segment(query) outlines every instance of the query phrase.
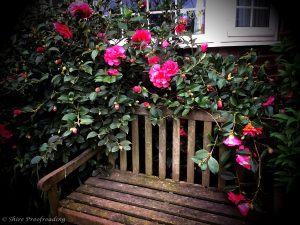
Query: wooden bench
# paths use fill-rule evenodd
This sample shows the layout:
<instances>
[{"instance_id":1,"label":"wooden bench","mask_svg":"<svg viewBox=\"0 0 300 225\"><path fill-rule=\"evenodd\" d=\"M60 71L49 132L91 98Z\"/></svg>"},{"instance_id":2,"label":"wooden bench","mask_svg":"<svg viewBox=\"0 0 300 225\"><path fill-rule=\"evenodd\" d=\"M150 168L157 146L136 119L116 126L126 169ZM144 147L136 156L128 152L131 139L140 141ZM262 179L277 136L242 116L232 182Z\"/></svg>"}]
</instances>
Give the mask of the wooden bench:
<instances>
[{"instance_id":1,"label":"wooden bench","mask_svg":"<svg viewBox=\"0 0 300 225\"><path fill-rule=\"evenodd\" d=\"M228 201L226 193L222 192L225 182L219 177L215 177L215 187L211 187L211 179L212 175L208 170L202 173L201 183L195 184L195 170L198 166L191 159L195 152L196 141L200 138L204 148L208 150L210 142L208 136L212 131L215 122L225 122L224 117L212 118L208 113L201 111L194 111L186 118L188 130L187 143L187 151L186 174L180 174L181 157L180 148L180 127L180 119L164 119L160 121L158 132L158 143L154 143L158 148L158 164L154 166L153 153L153 128L147 109L138 109L131 125L132 152L120 151L119 161L110 160L116 168L110 176L98 175L87 179L84 184L79 187L63 200L58 201L57 184L73 171L97 154L96 150L89 149L62 167L56 170L39 180L38 187L42 191L47 192L52 215L66 218L67 222L74 224L176 224L184 225L201 224L222 224L226 225L245 224L236 207ZM172 169L171 175L168 179L166 158L167 152L171 148L172 153ZM127 154L131 153L132 165L128 166ZM196 127L197 123L203 131L198 134ZM144 146L140 146L140 137L144 137ZM155 166L157 166L157 176L153 176ZM141 160L141 154L145 155L145 160ZM219 148L218 155L222 153L223 149ZM171 129L171 134L166 133ZM129 166L131 171L126 171ZM167 143L171 138L171 144ZM184 177L184 181L179 180ZM143 130L144 134L140 135Z\"/></svg>"}]
</instances>

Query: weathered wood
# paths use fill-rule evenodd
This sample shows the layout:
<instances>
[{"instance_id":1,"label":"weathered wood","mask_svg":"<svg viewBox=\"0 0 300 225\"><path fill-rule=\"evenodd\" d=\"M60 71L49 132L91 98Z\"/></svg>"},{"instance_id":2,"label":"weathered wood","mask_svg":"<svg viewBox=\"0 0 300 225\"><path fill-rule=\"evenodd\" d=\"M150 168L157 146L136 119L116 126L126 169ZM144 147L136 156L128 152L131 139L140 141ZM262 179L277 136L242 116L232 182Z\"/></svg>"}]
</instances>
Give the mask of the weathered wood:
<instances>
[{"instance_id":1,"label":"weathered wood","mask_svg":"<svg viewBox=\"0 0 300 225\"><path fill-rule=\"evenodd\" d=\"M134 116L131 127L132 129L132 167L133 173L139 173L140 169L139 151L139 126L138 117L139 116L135 115Z\"/></svg>"},{"instance_id":2,"label":"weathered wood","mask_svg":"<svg viewBox=\"0 0 300 225\"><path fill-rule=\"evenodd\" d=\"M112 221L118 222L122 224L135 225L157 225L158 223L138 218L124 214L119 213L112 211L107 210L100 208L95 207L70 200L65 200L61 201L61 205L64 207L59 209L60 215L60 216L64 216L62 209L64 208L72 210L76 212L82 212L87 213L94 216L106 219ZM89 224L91 223L82 222L84 223L79 223L82 224ZM68 217L67 220L68 222Z\"/></svg>"},{"instance_id":3,"label":"weathered wood","mask_svg":"<svg viewBox=\"0 0 300 225\"><path fill-rule=\"evenodd\" d=\"M51 216L53 217L57 216L58 210L57 212L58 208L58 193L57 186L56 184L52 186L48 191L48 197L50 208Z\"/></svg>"},{"instance_id":4,"label":"weathered wood","mask_svg":"<svg viewBox=\"0 0 300 225\"><path fill-rule=\"evenodd\" d=\"M145 116L145 173L148 175L152 175L153 171L153 167L152 162L153 162L152 151L152 125L149 116Z\"/></svg>"},{"instance_id":5,"label":"weathered wood","mask_svg":"<svg viewBox=\"0 0 300 225\"><path fill-rule=\"evenodd\" d=\"M159 178L164 179L166 178L166 119L162 119L160 122L159 127Z\"/></svg>"},{"instance_id":6,"label":"weathered wood","mask_svg":"<svg viewBox=\"0 0 300 225\"><path fill-rule=\"evenodd\" d=\"M70 223L79 225L83 224L96 225L122 225L122 223L120 223L116 222L101 218L97 216L91 215L77 211L71 210L67 208L60 208L59 211L60 216L66 219L66 221Z\"/></svg>"},{"instance_id":7,"label":"weathered wood","mask_svg":"<svg viewBox=\"0 0 300 225\"><path fill-rule=\"evenodd\" d=\"M224 169L222 165L220 163L220 171L218 175L218 187L220 190L224 190L222 189L224 188L226 183L224 179L221 178L221 173ZM224 151L225 153L225 146L223 145L222 144L219 148L219 159L220 159L222 154L223 154Z\"/></svg>"},{"instance_id":8,"label":"weathered wood","mask_svg":"<svg viewBox=\"0 0 300 225\"><path fill-rule=\"evenodd\" d=\"M108 158L109 163L112 164L112 167L115 168L115 158L114 153L110 152L112 153L109 153Z\"/></svg>"},{"instance_id":9,"label":"weathered wood","mask_svg":"<svg viewBox=\"0 0 300 225\"><path fill-rule=\"evenodd\" d=\"M94 156L97 152L97 150L93 149L88 149L72 160L63 166L57 169L40 179L37 184L38 189L39 189L45 192L49 190L51 187L67 177L68 175L79 167L84 163Z\"/></svg>"},{"instance_id":10,"label":"weathered wood","mask_svg":"<svg viewBox=\"0 0 300 225\"><path fill-rule=\"evenodd\" d=\"M125 171L127 170L127 151L125 150L120 150L120 170Z\"/></svg>"},{"instance_id":11,"label":"weathered wood","mask_svg":"<svg viewBox=\"0 0 300 225\"><path fill-rule=\"evenodd\" d=\"M187 153L187 182L190 183L194 183L194 168L195 164L192 160L192 158L195 154L195 126L196 124L194 120L188 120L188 134Z\"/></svg>"},{"instance_id":12,"label":"weathered wood","mask_svg":"<svg viewBox=\"0 0 300 225\"><path fill-rule=\"evenodd\" d=\"M185 196L193 197L206 200L228 204L229 203L226 194L217 190L216 188L205 188L201 185L194 184L190 184L185 182L177 182L173 180L169 179L162 180L157 177L153 176L148 176L144 174L140 174L136 175L129 171L122 172L124 171L115 170L109 177L104 177L100 175L96 177L103 179L110 180L118 182L136 185L144 187L152 188L158 190L171 192Z\"/></svg>"},{"instance_id":13,"label":"weathered wood","mask_svg":"<svg viewBox=\"0 0 300 225\"><path fill-rule=\"evenodd\" d=\"M211 148L208 146L210 143L210 139L209 141L208 135L211 134L212 130L212 123L210 122L204 122L203 133L203 149L210 151ZM202 185L205 187L209 187L210 185L210 172L208 168L204 171L202 171Z\"/></svg>"},{"instance_id":14,"label":"weathered wood","mask_svg":"<svg viewBox=\"0 0 300 225\"><path fill-rule=\"evenodd\" d=\"M168 203L143 197L111 190L89 186L90 185L82 185L76 191L90 196L96 196L96 197L114 201L115 202L125 203L127 205L131 205L161 212L176 216L180 215L181 218L188 219L201 222L218 224L223 225L234 224L238 224L240 221L236 219L229 218L225 216L221 215L216 216L214 213L193 209Z\"/></svg>"},{"instance_id":15,"label":"weathered wood","mask_svg":"<svg viewBox=\"0 0 300 225\"><path fill-rule=\"evenodd\" d=\"M184 119L189 119L199 121L216 122L226 122L228 119L220 114L221 113L217 113L211 114L211 113L204 110L201 110L195 109L189 113L188 116L183 117L179 117L179 118ZM135 114L140 115L147 116L149 115L149 111L146 109L142 107L137 107L135 110ZM172 111L172 110L165 108L166 109L162 109L164 117L170 116L171 118L173 114Z\"/></svg>"},{"instance_id":16,"label":"weathered wood","mask_svg":"<svg viewBox=\"0 0 300 225\"><path fill-rule=\"evenodd\" d=\"M198 225L203 225L207 223L204 223L187 219L183 219L180 215L176 216L168 214L154 210L147 209L142 207L139 207L134 205L126 204L106 199L98 198L94 196L91 196L77 192L72 192L67 198L76 201L108 210L110 210L121 213L122 212L126 212L127 215L136 216L134 217L144 218L153 221L161 223L174 224L183 225L181 224Z\"/></svg>"},{"instance_id":17,"label":"weathered wood","mask_svg":"<svg viewBox=\"0 0 300 225\"><path fill-rule=\"evenodd\" d=\"M237 210L235 206L226 205L226 206L222 203L214 202L191 197L185 196L167 191L162 191L150 188L147 188L134 185L128 184L107 180L103 180L99 181L99 179L94 177L90 177L84 184L89 186L101 188L109 190L116 191L133 195L168 203L199 210L213 213L221 215L225 215L231 217L241 218L241 217ZM76 190L79 191L81 190L81 187Z\"/></svg>"},{"instance_id":18,"label":"weathered wood","mask_svg":"<svg viewBox=\"0 0 300 225\"><path fill-rule=\"evenodd\" d=\"M180 119L175 118L174 120L173 118L173 129L172 148L172 179L176 181L179 181L180 177Z\"/></svg>"}]
</instances>

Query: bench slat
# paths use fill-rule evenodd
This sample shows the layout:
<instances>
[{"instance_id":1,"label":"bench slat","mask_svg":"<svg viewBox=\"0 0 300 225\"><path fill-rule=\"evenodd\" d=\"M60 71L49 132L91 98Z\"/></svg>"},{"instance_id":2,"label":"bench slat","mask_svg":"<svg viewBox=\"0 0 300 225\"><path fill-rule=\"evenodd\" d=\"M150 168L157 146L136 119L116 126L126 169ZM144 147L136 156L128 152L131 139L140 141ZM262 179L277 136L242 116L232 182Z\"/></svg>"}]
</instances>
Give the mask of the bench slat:
<instances>
[{"instance_id":1,"label":"bench slat","mask_svg":"<svg viewBox=\"0 0 300 225\"><path fill-rule=\"evenodd\" d=\"M160 223L158 223L138 218L124 214L119 213L99 208L73 201L74 200L64 200L60 202L62 203L60 204L65 208L59 208L60 216L64 216L66 214L64 214L66 210L71 210L75 212L75 220L71 217L66 217L67 222L70 222L76 224L77 219L76 215L77 215L81 212L87 213L89 215L94 216L100 219L100 222L101 223L96 223L97 225L101 224L109 225L109 223L103 223L103 220L101 220L103 218L107 220L111 220L112 225L118 224L139 225L156 225ZM83 224L93 224L88 222L90 222L90 221L78 221L80 225ZM98 221L93 218L95 220L91 220L94 221Z\"/></svg>"},{"instance_id":2,"label":"bench slat","mask_svg":"<svg viewBox=\"0 0 300 225\"><path fill-rule=\"evenodd\" d=\"M134 115L131 127L132 129L132 167L133 173L139 173L140 169L139 151L139 127L138 116L136 115Z\"/></svg>"},{"instance_id":3,"label":"bench slat","mask_svg":"<svg viewBox=\"0 0 300 225\"><path fill-rule=\"evenodd\" d=\"M209 141L208 135L211 134L212 130L212 123L210 122L204 122L203 131L203 149L210 151L210 147L208 146L210 143L210 139ZM208 168L204 171L202 171L202 185L205 187L209 187L210 181L210 172Z\"/></svg>"},{"instance_id":4,"label":"bench slat","mask_svg":"<svg viewBox=\"0 0 300 225\"><path fill-rule=\"evenodd\" d=\"M206 200L228 204L229 202L225 193L219 191L215 188L204 188L203 186L195 184L191 184L184 182L177 182L173 180L169 179L162 180L157 177L153 176L148 176L144 174L140 174L136 175L129 171L124 171L115 170L110 176L106 177L100 175L96 176L102 179L111 180L113 181L145 187L171 192L179 194L186 196L193 197Z\"/></svg>"},{"instance_id":5,"label":"bench slat","mask_svg":"<svg viewBox=\"0 0 300 225\"><path fill-rule=\"evenodd\" d=\"M225 180L221 178L221 172L223 171L223 167L221 163L220 165L220 170L218 176L218 187L220 190L224 190L223 189L225 186ZM221 145L219 148L219 159L220 159L223 152L225 152L225 146Z\"/></svg>"},{"instance_id":6,"label":"bench slat","mask_svg":"<svg viewBox=\"0 0 300 225\"><path fill-rule=\"evenodd\" d=\"M215 214L228 216L230 217L241 218L240 214L238 213L237 208L232 206L200 199L190 197L181 195L166 191L160 191L155 189L147 188L129 184L122 183L114 181L107 180L91 177L84 183L87 185L120 192L131 194L138 196L145 197L151 199L169 203L194 209L215 213Z\"/></svg>"},{"instance_id":7,"label":"bench slat","mask_svg":"<svg viewBox=\"0 0 300 225\"><path fill-rule=\"evenodd\" d=\"M193 120L188 120L188 134L187 153L187 182L190 183L194 183L194 164L195 164L192 160L192 158L195 154L195 126L196 122Z\"/></svg>"},{"instance_id":8,"label":"bench slat","mask_svg":"<svg viewBox=\"0 0 300 225\"><path fill-rule=\"evenodd\" d=\"M59 215L66 219L67 222L74 224L80 224L99 225L122 225L122 223L112 221L102 218L97 215L97 216L87 214L79 211L75 211L71 209L67 208L59 208L58 211L59 211ZM84 204L81 208L89 212L90 210L91 209L86 210L86 206Z\"/></svg>"},{"instance_id":9,"label":"bench slat","mask_svg":"<svg viewBox=\"0 0 300 225\"><path fill-rule=\"evenodd\" d=\"M157 211L176 216L180 215L181 218L193 220L206 223L212 223L222 225L234 224L238 224L242 221L235 219L229 218L225 216L215 214L210 212L206 212L198 210L176 205L165 202L160 201L147 198L126 193L99 188L87 185L79 187L76 191L84 194L97 197L102 198L116 202L124 203L130 205ZM162 193L158 193L159 195Z\"/></svg>"},{"instance_id":10,"label":"bench slat","mask_svg":"<svg viewBox=\"0 0 300 225\"><path fill-rule=\"evenodd\" d=\"M153 159L152 154L152 126L151 121L149 116L145 116L145 173L148 175L152 175L153 171L152 164Z\"/></svg>"},{"instance_id":11,"label":"bench slat","mask_svg":"<svg viewBox=\"0 0 300 225\"><path fill-rule=\"evenodd\" d=\"M173 120L173 128L172 147L172 179L176 181L179 181L180 177L180 119L176 118L174 119Z\"/></svg>"},{"instance_id":12,"label":"bench slat","mask_svg":"<svg viewBox=\"0 0 300 225\"><path fill-rule=\"evenodd\" d=\"M125 150L121 150L120 153L120 168L122 171L126 171L127 169L127 151Z\"/></svg>"},{"instance_id":13,"label":"bench slat","mask_svg":"<svg viewBox=\"0 0 300 225\"><path fill-rule=\"evenodd\" d=\"M176 216L164 213L157 211L144 208L132 205L122 203L105 199L95 197L77 192L72 192L68 197L68 199L93 206L106 209L107 210L111 210L117 212L126 212L127 215L129 215L161 223L171 224L178 225L186 224L193 225L201 225L208 224L200 222L181 218L180 215ZM147 205L147 202L143 203Z\"/></svg>"},{"instance_id":14,"label":"bench slat","mask_svg":"<svg viewBox=\"0 0 300 225\"><path fill-rule=\"evenodd\" d=\"M159 127L159 178L164 179L166 178L166 119L162 119L160 122Z\"/></svg>"}]
</instances>

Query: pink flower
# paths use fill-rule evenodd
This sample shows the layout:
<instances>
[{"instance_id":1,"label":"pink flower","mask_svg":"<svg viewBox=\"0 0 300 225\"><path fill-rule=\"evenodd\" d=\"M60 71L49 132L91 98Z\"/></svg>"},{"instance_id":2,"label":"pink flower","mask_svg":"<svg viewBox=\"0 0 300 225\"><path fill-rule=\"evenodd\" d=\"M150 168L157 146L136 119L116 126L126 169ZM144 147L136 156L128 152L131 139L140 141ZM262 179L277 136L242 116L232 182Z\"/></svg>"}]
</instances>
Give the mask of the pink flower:
<instances>
[{"instance_id":1,"label":"pink flower","mask_svg":"<svg viewBox=\"0 0 300 225\"><path fill-rule=\"evenodd\" d=\"M231 134L223 141L223 145L224 144L228 146L234 146L241 145L242 141L234 136L235 135Z\"/></svg>"},{"instance_id":2,"label":"pink flower","mask_svg":"<svg viewBox=\"0 0 300 225\"><path fill-rule=\"evenodd\" d=\"M228 195L228 199L232 202L237 205L240 201L245 201L246 199L247 198L243 195L239 194L234 194L233 192L229 192Z\"/></svg>"},{"instance_id":3,"label":"pink flower","mask_svg":"<svg viewBox=\"0 0 300 225\"><path fill-rule=\"evenodd\" d=\"M243 129L243 135L248 135L254 137L254 136L262 134L262 128L257 128L253 127L252 123L251 122L247 124Z\"/></svg>"},{"instance_id":4,"label":"pink flower","mask_svg":"<svg viewBox=\"0 0 300 225\"><path fill-rule=\"evenodd\" d=\"M40 46L36 48L36 52L39 53L44 53L45 49L46 48Z\"/></svg>"},{"instance_id":5,"label":"pink flower","mask_svg":"<svg viewBox=\"0 0 300 225\"><path fill-rule=\"evenodd\" d=\"M24 112L20 109L14 109L13 111L13 115L16 116L18 116L22 114Z\"/></svg>"},{"instance_id":6,"label":"pink flower","mask_svg":"<svg viewBox=\"0 0 300 225\"><path fill-rule=\"evenodd\" d=\"M84 18L88 18L90 17L92 13L92 9L89 7L88 3L80 2L74 2L69 6L69 10L72 16L75 17Z\"/></svg>"},{"instance_id":7,"label":"pink flower","mask_svg":"<svg viewBox=\"0 0 300 225\"><path fill-rule=\"evenodd\" d=\"M154 64L156 65L153 65L149 72L150 81L152 82L155 87L161 88L165 88L169 86L170 76L167 76L166 71L162 69L160 65L158 64Z\"/></svg>"},{"instance_id":8,"label":"pink flower","mask_svg":"<svg viewBox=\"0 0 300 225\"><path fill-rule=\"evenodd\" d=\"M166 48L171 44L166 40L164 40L162 43L162 48Z\"/></svg>"},{"instance_id":9,"label":"pink flower","mask_svg":"<svg viewBox=\"0 0 300 225\"><path fill-rule=\"evenodd\" d=\"M108 40L108 36L105 35L105 33L101 33L101 32L97 34L97 38L103 41L104 41Z\"/></svg>"},{"instance_id":10,"label":"pink flower","mask_svg":"<svg viewBox=\"0 0 300 225\"><path fill-rule=\"evenodd\" d=\"M242 203L238 205L238 208L240 212L243 216L247 216L248 213L250 209L250 204L248 203Z\"/></svg>"},{"instance_id":11,"label":"pink flower","mask_svg":"<svg viewBox=\"0 0 300 225\"><path fill-rule=\"evenodd\" d=\"M131 39L132 39L133 42L135 42L139 43L144 42L146 46L151 40L151 35L150 31L146 30L136 30L136 31L133 35Z\"/></svg>"},{"instance_id":12,"label":"pink flower","mask_svg":"<svg viewBox=\"0 0 300 225\"><path fill-rule=\"evenodd\" d=\"M175 62L171 60L167 60L162 66L162 69L166 71L167 76L174 76L178 71L178 64Z\"/></svg>"},{"instance_id":13,"label":"pink flower","mask_svg":"<svg viewBox=\"0 0 300 225\"><path fill-rule=\"evenodd\" d=\"M188 136L184 129L182 127L180 130L180 136L184 136L187 137Z\"/></svg>"},{"instance_id":14,"label":"pink flower","mask_svg":"<svg viewBox=\"0 0 300 225\"><path fill-rule=\"evenodd\" d=\"M126 58L125 54L124 56L125 49L122 47L116 45L106 49L104 56L104 58L105 62L109 64L110 66L114 66L113 65L117 66L121 64L121 62L119 58Z\"/></svg>"},{"instance_id":15,"label":"pink flower","mask_svg":"<svg viewBox=\"0 0 300 225\"><path fill-rule=\"evenodd\" d=\"M246 155L242 155L238 154L238 151L242 150L250 152L251 151L247 148L245 148L242 144L237 151L236 158L236 162L240 165L244 167L249 170L251 170L251 162L250 164L251 157Z\"/></svg>"},{"instance_id":16,"label":"pink flower","mask_svg":"<svg viewBox=\"0 0 300 225\"><path fill-rule=\"evenodd\" d=\"M188 19L185 17L181 16L179 20L179 24L187 25L188 23Z\"/></svg>"},{"instance_id":17,"label":"pink flower","mask_svg":"<svg viewBox=\"0 0 300 225\"><path fill-rule=\"evenodd\" d=\"M119 72L117 69L108 69L107 72L109 75L114 76L120 73Z\"/></svg>"},{"instance_id":18,"label":"pink flower","mask_svg":"<svg viewBox=\"0 0 300 225\"><path fill-rule=\"evenodd\" d=\"M11 131L7 130L4 124L0 124L0 136L4 137L2 138L10 139L13 135Z\"/></svg>"},{"instance_id":19,"label":"pink flower","mask_svg":"<svg viewBox=\"0 0 300 225\"><path fill-rule=\"evenodd\" d=\"M133 90L135 93L140 93L141 91L141 86L135 86L134 85Z\"/></svg>"},{"instance_id":20,"label":"pink flower","mask_svg":"<svg viewBox=\"0 0 300 225\"><path fill-rule=\"evenodd\" d=\"M148 65L151 66L155 64L159 64L158 63L160 59L160 57L156 56L152 56L154 57L148 58Z\"/></svg>"},{"instance_id":21,"label":"pink flower","mask_svg":"<svg viewBox=\"0 0 300 225\"><path fill-rule=\"evenodd\" d=\"M151 105L147 102L143 102L143 106L146 108L149 108L150 106Z\"/></svg>"},{"instance_id":22,"label":"pink flower","mask_svg":"<svg viewBox=\"0 0 300 225\"><path fill-rule=\"evenodd\" d=\"M176 34L180 34L186 31L185 26L182 24L178 24L175 28L175 30Z\"/></svg>"},{"instance_id":23,"label":"pink flower","mask_svg":"<svg viewBox=\"0 0 300 225\"><path fill-rule=\"evenodd\" d=\"M206 52L208 47L208 43L206 42L202 44L201 47L201 52L204 53Z\"/></svg>"},{"instance_id":24,"label":"pink flower","mask_svg":"<svg viewBox=\"0 0 300 225\"><path fill-rule=\"evenodd\" d=\"M275 97L273 96L269 96L269 98L265 101L267 102L262 103L262 105L260 106L265 107L271 105L274 103Z\"/></svg>"},{"instance_id":25,"label":"pink flower","mask_svg":"<svg viewBox=\"0 0 300 225\"><path fill-rule=\"evenodd\" d=\"M61 35L66 39L69 39L73 37L73 33L70 30L68 26L58 22L55 22L53 23L55 31L59 33Z\"/></svg>"}]
</instances>

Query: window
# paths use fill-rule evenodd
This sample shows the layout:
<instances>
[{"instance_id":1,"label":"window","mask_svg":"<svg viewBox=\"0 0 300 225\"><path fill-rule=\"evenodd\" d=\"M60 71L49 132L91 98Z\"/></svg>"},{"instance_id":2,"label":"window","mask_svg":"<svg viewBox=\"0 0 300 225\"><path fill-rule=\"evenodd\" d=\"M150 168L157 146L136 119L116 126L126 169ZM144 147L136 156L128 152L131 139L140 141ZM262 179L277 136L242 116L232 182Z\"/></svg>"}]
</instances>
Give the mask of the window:
<instances>
[{"instance_id":1,"label":"window","mask_svg":"<svg viewBox=\"0 0 300 225\"><path fill-rule=\"evenodd\" d=\"M272 5L270 0L105 0L101 2L107 2L108 7L114 12L118 11L122 7L118 7L118 2L136 12L140 9L150 12L149 22L150 26L159 26L166 17L166 13L171 17L172 21L179 15L187 18L189 27L193 34L193 38L196 38L196 43L208 42L210 47L227 46L260 45L269 45L277 42L278 18L276 11ZM93 1L98 2L98 0Z\"/></svg>"}]
</instances>

